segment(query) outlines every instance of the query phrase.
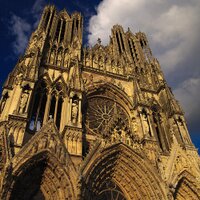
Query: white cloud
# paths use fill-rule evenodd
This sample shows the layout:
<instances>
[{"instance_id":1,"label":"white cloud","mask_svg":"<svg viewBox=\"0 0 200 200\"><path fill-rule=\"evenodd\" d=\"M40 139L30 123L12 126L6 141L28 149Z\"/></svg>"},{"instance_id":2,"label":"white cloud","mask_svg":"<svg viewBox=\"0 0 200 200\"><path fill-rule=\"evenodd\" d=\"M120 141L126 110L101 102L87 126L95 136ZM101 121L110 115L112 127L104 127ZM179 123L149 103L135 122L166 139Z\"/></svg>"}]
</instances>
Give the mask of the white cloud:
<instances>
[{"instance_id":1,"label":"white cloud","mask_svg":"<svg viewBox=\"0 0 200 200\"><path fill-rule=\"evenodd\" d=\"M27 22L21 18L15 15L12 15L11 20L11 25L10 30L11 30L13 35L16 36L16 40L13 43L14 52L15 54L19 54L23 53L26 46L28 42L28 34L30 33L31 29L31 25Z\"/></svg>"},{"instance_id":2,"label":"white cloud","mask_svg":"<svg viewBox=\"0 0 200 200\"><path fill-rule=\"evenodd\" d=\"M200 102L199 94L200 88L200 77L198 78L190 78L181 83L173 92L177 99L180 100L181 104L182 105L185 112L187 118L191 121L195 120L199 118L199 114L200 108L199 110Z\"/></svg>"},{"instance_id":3,"label":"white cloud","mask_svg":"<svg viewBox=\"0 0 200 200\"><path fill-rule=\"evenodd\" d=\"M35 17L35 22L33 26L35 28L36 28L39 22L41 13L46 3L45 0L36 0L33 6L32 7L32 12L34 19Z\"/></svg>"},{"instance_id":4,"label":"white cloud","mask_svg":"<svg viewBox=\"0 0 200 200\"><path fill-rule=\"evenodd\" d=\"M30 33L36 28L39 21L42 10L45 4L45 0L36 0L31 9L31 11L33 19L31 22L22 18L22 17L12 14L11 19L9 30L12 32L10 33L16 37L14 42L13 43L13 50L16 55L21 54L23 53L28 43L29 37L30 37Z\"/></svg>"},{"instance_id":5,"label":"white cloud","mask_svg":"<svg viewBox=\"0 0 200 200\"><path fill-rule=\"evenodd\" d=\"M186 0L180 1L176 1L148 0L150 1L142 0L103 0L97 8L97 14L91 17L89 25L89 31L90 33L88 38L90 46L96 42L99 36L104 44L108 43L111 27L115 24L121 24L126 30L129 26L134 33L140 30L146 32L147 34L154 53L154 48L155 49L156 55L160 61L166 74L173 72L175 68L173 68L181 62L187 57L196 41L199 40L198 31L200 28L200 21L199 23L200 15L200 1L195 0L187 1ZM159 52L156 50L159 49Z\"/></svg>"}]
</instances>

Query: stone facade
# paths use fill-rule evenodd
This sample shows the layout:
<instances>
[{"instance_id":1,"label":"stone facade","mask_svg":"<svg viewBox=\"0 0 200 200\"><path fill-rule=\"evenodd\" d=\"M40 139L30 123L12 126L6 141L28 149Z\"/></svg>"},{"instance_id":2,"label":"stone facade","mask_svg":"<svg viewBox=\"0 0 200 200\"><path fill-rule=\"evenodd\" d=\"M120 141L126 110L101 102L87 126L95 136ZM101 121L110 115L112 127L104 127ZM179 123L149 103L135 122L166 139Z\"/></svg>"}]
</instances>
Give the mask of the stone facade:
<instances>
[{"instance_id":1,"label":"stone facade","mask_svg":"<svg viewBox=\"0 0 200 200\"><path fill-rule=\"evenodd\" d=\"M82 48L83 20L82 14L76 12L69 16L66 10L58 12L54 6L47 5L44 10L38 27L32 34L24 55L20 58L4 84L0 105L0 200L27 200L87 200L131 200L135 199L148 200L200 200L200 162L198 154L190 138L182 109L170 89L165 80L158 61L152 54L145 34L140 32L133 34L130 29L126 33L120 25L115 25L111 30L110 43L106 46L102 46L100 38L93 47Z\"/></svg>"}]
</instances>

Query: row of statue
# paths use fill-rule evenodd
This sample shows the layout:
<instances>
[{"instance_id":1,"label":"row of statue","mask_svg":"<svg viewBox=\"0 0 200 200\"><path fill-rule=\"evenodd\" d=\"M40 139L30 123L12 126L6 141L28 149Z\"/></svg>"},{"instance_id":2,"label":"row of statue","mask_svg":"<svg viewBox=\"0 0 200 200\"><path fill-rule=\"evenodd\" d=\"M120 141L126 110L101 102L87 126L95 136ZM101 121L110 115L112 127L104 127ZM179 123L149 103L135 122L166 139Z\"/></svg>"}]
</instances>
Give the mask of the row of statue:
<instances>
[{"instance_id":1,"label":"row of statue","mask_svg":"<svg viewBox=\"0 0 200 200\"><path fill-rule=\"evenodd\" d=\"M51 136L49 136L45 135L36 142L33 145L31 151L32 154L36 154L35 153L44 149L51 149L53 153L54 153L58 156L55 157L59 158L62 163L66 162L66 157L65 150L62 145L60 145L56 139L55 139L53 135Z\"/></svg>"}]
</instances>

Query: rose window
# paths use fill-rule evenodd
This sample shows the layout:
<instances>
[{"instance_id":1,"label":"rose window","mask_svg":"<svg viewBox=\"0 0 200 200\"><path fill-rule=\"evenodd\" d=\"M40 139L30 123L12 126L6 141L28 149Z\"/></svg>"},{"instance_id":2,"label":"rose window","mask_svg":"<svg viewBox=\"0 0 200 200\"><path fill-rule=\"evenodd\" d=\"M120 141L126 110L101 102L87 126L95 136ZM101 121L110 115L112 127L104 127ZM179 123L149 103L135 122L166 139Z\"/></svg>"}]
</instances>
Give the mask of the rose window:
<instances>
[{"instance_id":1,"label":"rose window","mask_svg":"<svg viewBox=\"0 0 200 200\"><path fill-rule=\"evenodd\" d=\"M127 115L121 105L111 99L103 97L96 97L88 99L88 103L87 113L86 120L86 125L96 133L104 135L106 135L113 126L117 126L117 122L119 122L119 121L124 124L128 125L128 120Z\"/></svg>"}]
</instances>

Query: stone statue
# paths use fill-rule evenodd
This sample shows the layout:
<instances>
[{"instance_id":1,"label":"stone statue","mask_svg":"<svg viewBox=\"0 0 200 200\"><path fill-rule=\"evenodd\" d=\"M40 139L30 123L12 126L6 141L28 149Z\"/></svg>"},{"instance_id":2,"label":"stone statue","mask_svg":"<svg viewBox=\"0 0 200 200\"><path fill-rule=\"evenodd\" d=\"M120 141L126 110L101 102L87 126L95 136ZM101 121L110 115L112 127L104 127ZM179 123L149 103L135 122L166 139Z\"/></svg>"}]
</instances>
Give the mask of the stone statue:
<instances>
[{"instance_id":1,"label":"stone statue","mask_svg":"<svg viewBox=\"0 0 200 200\"><path fill-rule=\"evenodd\" d=\"M144 131L145 136L147 134L149 134L149 130L150 131L148 122L147 117L145 114L142 114L142 118Z\"/></svg>"},{"instance_id":2,"label":"stone statue","mask_svg":"<svg viewBox=\"0 0 200 200\"><path fill-rule=\"evenodd\" d=\"M179 127L180 133L185 143L189 143L189 142L186 131L184 127L184 126L183 122L184 123L181 119L181 121L177 121Z\"/></svg>"},{"instance_id":3,"label":"stone statue","mask_svg":"<svg viewBox=\"0 0 200 200\"><path fill-rule=\"evenodd\" d=\"M55 53L55 49L54 48L51 52L50 57L50 62L49 60L50 64L54 64Z\"/></svg>"},{"instance_id":4,"label":"stone statue","mask_svg":"<svg viewBox=\"0 0 200 200\"><path fill-rule=\"evenodd\" d=\"M134 120L133 118L132 123L133 132L136 133L138 129L138 126L135 118Z\"/></svg>"},{"instance_id":5,"label":"stone statue","mask_svg":"<svg viewBox=\"0 0 200 200\"><path fill-rule=\"evenodd\" d=\"M28 100L29 94L27 93L23 93L21 97L19 108L19 113L21 114L25 112L26 105Z\"/></svg>"},{"instance_id":6,"label":"stone statue","mask_svg":"<svg viewBox=\"0 0 200 200\"><path fill-rule=\"evenodd\" d=\"M34 36L32 40L33 41L30 41L29 47L29 51L31 51L36 47L37 43L37 36Z\"/></svg>"},{"instance_id":7,"label":"stone statue","mask_svg":"<svg viewBox=\"0 0 200 200\"><path fill-rule=\"evenodd\" d=\"M58 52L57 61L57 65L60 66L61 66L62 58L62 51L60 51Z\"/></svg>"},{"instance_id":8,"label":"stone statue","mask_svg":"<svg viewBox=\"0 0 200 200\"><path fill-rule=\"evenodd\" d=\"M23 74L21 73L20 73L16 76L15 83L17 85L21 84L22 78L23 78Z\"/></svg>"},{"instance_id":9,"label":"stone statue","mask_svg":"<svg viewBox=\"0 0 200 200\"><path fill-rule=\"evenodd\" d=\"M70 54L69 50L65 50L64 62L64 66L67 67L68 67L69 60L70 56Z\"/></svg>"},{"instance_id":10,"label":"stone statue","mask_svg":"<svg viewBox=\"0 0 200 200\"><path fill-rule=\"evenodd\" d=\"M72 104L72 112L71 116L72 120L72 123L76 123L77 122L78 114L78 102L76 99Z\"/></svg>"},{"instance_id":11,"label":"stone statue","mask_svg":"<svg viewBox=\"0 0 200 200\"><path fill-rule=\"evenodd\" d=\"M6 98L3 97L3 98L0 105L0 113L2 113L4 109L6 101Z\"/></svg>"},{"instance_id":12,"label":"stone statue","mask_svg":"<svg viewBox=\"0 0 200 200\"><path fill-rule=\"evenodd\" d=\"M49 142L49 148L55 150L55 146L56 146L54 137L52 136L51 135Z\"/></svg>"}]
</instances>

